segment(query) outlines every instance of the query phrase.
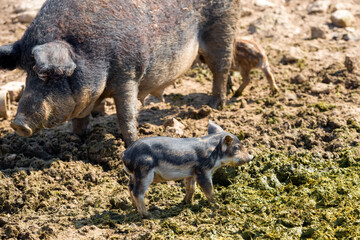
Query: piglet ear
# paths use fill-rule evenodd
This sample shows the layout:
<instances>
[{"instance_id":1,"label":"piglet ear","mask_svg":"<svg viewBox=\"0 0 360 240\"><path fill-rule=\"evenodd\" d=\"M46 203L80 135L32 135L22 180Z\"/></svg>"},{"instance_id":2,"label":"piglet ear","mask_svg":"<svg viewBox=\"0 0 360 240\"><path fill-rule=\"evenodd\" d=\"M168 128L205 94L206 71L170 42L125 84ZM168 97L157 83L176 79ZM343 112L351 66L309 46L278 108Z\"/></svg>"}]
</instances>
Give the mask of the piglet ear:
<instances>
[{"instance_id":1,"label":"piglet ear","mask_svg":"<svg viewBox=\"0 0 360 240\"><path fill-rule=\"evenodd\" d=\"M61 41L56 41L48 43L41 45L35 46L32 51L32 53L36 63L33 68L33 69L38 75L41 79L45 80L51 75L68 77L72 75L77 65L73 62L74 54L70 45L65 42Z\"/></svg>"},{"instance_id":2,"label":"piglet ear","mask_svg":"<svg viewBox=\"0 0 360 240\"><path fill-rule=\"evenodd\" d=\"M208 134L216 133L221 132L225 131L221 128L221 127L214 122L210 120L209 119Z\"/></svg>"},{"instance_id":3,"label":"piglet ear","mask_svg":"<svg viewBox=\"0 0 360 240\"><path fill-rule=\"evenodd\" d=\"M1 46L0 49L0 69L4 69L11 70L15 69L17 67L19 58L21 54L20 53L20 48L18 43L17 42L12 44Z\"/></svg>"},{"instance_id":4,"label":"piglet ear","mask_svg":"<svg viewBox=\"0 0 360 240\"><path fill-rule=\"evenodd\" d=\"M225 152L229 146L233 143L234 140L232 136L230 135L226 135L222 140L222 151Z\"/></svg>"}]
</instances>

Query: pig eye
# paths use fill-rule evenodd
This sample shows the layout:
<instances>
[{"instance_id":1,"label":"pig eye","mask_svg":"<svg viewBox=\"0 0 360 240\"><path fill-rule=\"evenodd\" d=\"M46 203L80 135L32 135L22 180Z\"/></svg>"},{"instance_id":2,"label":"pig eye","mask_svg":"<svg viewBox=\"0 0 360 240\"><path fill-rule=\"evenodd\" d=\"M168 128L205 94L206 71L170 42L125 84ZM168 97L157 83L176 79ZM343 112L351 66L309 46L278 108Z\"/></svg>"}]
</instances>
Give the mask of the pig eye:
<instances>
[{"instance_id":1,"label":"pig eye","mask_svg":"<svg viewBox=\"0 0 360 240\"><path fill-rule=\"evenodd\" d=\"M38 74L39 79L40 79L45 82L47 82L48 77L49 76L45 73L41 74Z\"/></svg>"},{"instance_id":2,"label":"pig eye","mask_svg":"<svg viewBox=\"0 0 360 240\"><path fill-rule=\"evenodd\" d=\"M235 146L234 149L234 151L239 151L240 149L240 147L239 146Z\"/></svg>"}]
</instances>

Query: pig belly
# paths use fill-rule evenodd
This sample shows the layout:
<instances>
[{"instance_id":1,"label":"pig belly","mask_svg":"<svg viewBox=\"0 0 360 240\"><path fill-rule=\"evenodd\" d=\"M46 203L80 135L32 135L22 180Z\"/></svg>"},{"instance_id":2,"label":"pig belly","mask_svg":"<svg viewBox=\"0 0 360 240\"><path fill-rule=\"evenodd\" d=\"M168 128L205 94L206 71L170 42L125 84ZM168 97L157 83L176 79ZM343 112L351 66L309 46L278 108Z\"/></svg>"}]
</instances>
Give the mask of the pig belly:
<instances>
[{"instance_id":1,"label":"pig belly","mask_svg":"<svg viewBox=\"0 0 360 240\"><path fill-rule=\"evenodd\" d=\"M146 74L142 80L139 85L139 99L141 96L145 96L157 90L162 89L172 84L175 80L186 72L191 67L197 56L199 47L199 43L197 37L194 36L187 44L178 51L173 53L172 60L171 62L165 62L169 60L163 59L159 59L157 64Z\"/></svg>"},{"instance_id":2,"label":"pig belly","mask_svg":"<svg viewBox=\"0 0 360 240\"><path fill-rule=\"evenodd\" d=\"M178 165L168 164L170 163L166 164L162 164L162 166L157 167L154 172L154 178L153 182L160 182L174 180L179 180L184 179L192 175L192 170L191 166Z\"/></svg>"}]
</instances>

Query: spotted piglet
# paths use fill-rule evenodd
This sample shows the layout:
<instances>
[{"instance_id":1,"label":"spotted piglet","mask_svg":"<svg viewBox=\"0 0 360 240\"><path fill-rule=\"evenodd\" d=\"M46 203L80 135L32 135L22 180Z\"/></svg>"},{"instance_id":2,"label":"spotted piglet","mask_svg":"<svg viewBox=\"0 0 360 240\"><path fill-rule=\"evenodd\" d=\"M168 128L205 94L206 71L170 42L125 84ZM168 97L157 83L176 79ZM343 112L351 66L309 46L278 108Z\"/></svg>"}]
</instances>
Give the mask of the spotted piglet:
<instances>
[{"instance_id":1,"label":"spotted piglet","mask_svg":"<svg viewBox=\"0 0 360 240\"><path fill-rule=\"evenodd\" d=\"M214 202L214 194L212 180L212 175L217 168L227 165L232 166L238 166L249 162L253 157L248 152L235 135L225 132L222 128L209 120L208 135L200 138L181 138L159 137L151 137L140 139L133 143L122 155L125 171L129 174L130 178L129 189L132 201L140 214L144 217L149 217L150 215L145 206L144 199L144 195L149 186L152 182L159 182L184 179L186 194L184 198L184 202L191 203L195 189L195 182L199 185L209 202Z\"/></svg>"}]
</instances>

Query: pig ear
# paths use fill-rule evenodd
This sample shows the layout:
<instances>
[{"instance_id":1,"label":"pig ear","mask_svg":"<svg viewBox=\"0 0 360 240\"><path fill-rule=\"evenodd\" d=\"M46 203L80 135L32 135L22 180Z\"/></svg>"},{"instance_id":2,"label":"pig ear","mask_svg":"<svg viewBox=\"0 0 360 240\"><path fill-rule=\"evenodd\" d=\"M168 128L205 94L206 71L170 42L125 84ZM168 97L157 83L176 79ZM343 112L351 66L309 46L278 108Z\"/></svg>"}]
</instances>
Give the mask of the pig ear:
<instances>
[{"instance_id":1,"label":"pig ear","mask_svg":"<svg viewBox=\"0 0 360 240\"><path fill-rule=\"evenodd\" d=\"M70 45L64 42L59 41L55 41L41 45L35 46L32 51L32 53L36 63L33 69L38 75L41 79L46 80L48 76L52 75L63 76L68 77L72 75L77 65L73 62L74 54Z\"/></svg>"},{"instance_id":2,"label":"pig ear","mask_svg":"<svg viewBox=\"0 0 360 240\"><path fill-rule=\"evenodd\" d=\"M222 139L221 148L222 148L222 152L225 152L229 146L233 143L234 140L232 136L231 135L227 135Z\"/></svg>"},{"instance_id":3,"label":"pig ear","mask_svg":"<svg viewBox=\"0 0 360 240\"><path fill-rule=\"evenodd\" d=\"M20 48L17 42L12 44L6 45L0 47L0 69L3 69L12 70L16 68L18 64L18 60L20 56Z\"/></svg>"},{"instance_id":4,"label":"pig ear","mask_svg":"<svg viewBox=\"0 0 360 240\"><path fill-rule=\"evenodd\" d=\"M220 126L213 122L214 121L209 120L208 133L209 134L221 132L225 131L220 127Z\"/></svg>"}]
</instances>

